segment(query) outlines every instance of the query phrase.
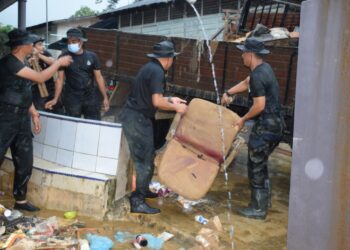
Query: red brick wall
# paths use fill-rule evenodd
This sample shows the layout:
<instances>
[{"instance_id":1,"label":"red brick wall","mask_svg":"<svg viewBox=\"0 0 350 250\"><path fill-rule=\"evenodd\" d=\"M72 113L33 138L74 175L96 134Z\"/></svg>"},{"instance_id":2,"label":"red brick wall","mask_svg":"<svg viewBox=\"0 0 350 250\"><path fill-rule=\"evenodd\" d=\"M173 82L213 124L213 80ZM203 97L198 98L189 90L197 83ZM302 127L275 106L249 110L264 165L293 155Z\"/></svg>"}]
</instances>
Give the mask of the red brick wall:
<instances>
[{"instance_id":1,"label":"red brick wall","mask_svg":"<svg viewBox=\"0 0 350 250\"><path fill-rule=\"evenodd\" d=\"M98 55L102 68L102 70L106 78L110 78L117 73L116 69L117 63L117 41L116 30L88 29L84 29L86 33L88 40L85 44L86 48L94 52Z\"/></svg>"},{"instance_id":2,"label":"red brick wall","mask_svg":"<svg viewBox=\"0 0 350 250\"><path fill-rule=\"evenodd\" d=\"M165 39L165 37L126 33L110 30L86 29L86 35L89 40L86 44L87 48L97 53L100 59L102 66L102 71L106 78L130 78L135 77L140 67L149 60L145 55L151 52L154 44L159 41ZM181 38L173 38L176 45L176 50L181 52L176 61L173 68L169 73L169 82L181 86L201 89L204 90L214 91L213 83L210 66L206 59L207 53L202 53L200 64L200 79L199 83L196 82L198 69L196 40ZM239 50L235 48L235 43L219 42L213 59L215 66L218 86L221 91L223 83L225 89L227 89L246 77L250 73L242 64L241 54ZM283 101L287 82L288 68L291 55L297 50L294 48L287 48L269 47L271 54L265 58L266 62L270 63L275 72L280 85L280 93L281 101ZM288 95L288 105L294 104L297 56L293 61L291 74L290 89ZM224 84L223 82L225 49L227 45L227 52L226 77ZM112 67L107 66L108 61L112 61Z\"/></svg>"}]
</instances>

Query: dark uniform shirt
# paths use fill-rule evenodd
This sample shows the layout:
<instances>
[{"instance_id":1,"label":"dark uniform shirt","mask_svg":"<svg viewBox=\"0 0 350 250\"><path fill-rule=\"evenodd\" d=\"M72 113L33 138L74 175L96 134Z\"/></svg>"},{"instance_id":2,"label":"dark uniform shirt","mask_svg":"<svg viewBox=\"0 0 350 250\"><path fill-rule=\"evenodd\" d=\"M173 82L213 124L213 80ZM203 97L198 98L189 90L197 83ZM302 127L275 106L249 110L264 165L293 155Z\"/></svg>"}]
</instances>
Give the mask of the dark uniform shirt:
<instances>
[{"instance_id":1,"label":"dark uniform shirt","mask_svg":"<svg viewBox=\"0 0 350 250\"><path fill-rule=\"evenodd\" d=\"M156 110L152 103L152 94L164 94L165 77L165 73L164 69L157 59L155 59L142 66L137 75L130 94L126 103L126 107L143 113L146 117L153 118L155 114Z\"/></svg>"},{"instance_id":2,"label":"dark uniform shirt","mask_svg":"<svg viewBox=\"0 0 350 250\"><path fill-rule=\"evenodd\" d=\"M65 72L65 76L64 95L64 99L70 103L75 104L79 104L83 101L88 100L92 101L97 98L96 93L96 87L94 81L94 70L100 70L101 68L100 63L96 54L90 51L84 50L82 54L78 55L73 53L67 52L62 53L60 56L70 55L74 61L67 67L58 69Z\"/></svg>"},{"instance_id":3,"label":"dark uniform shirt","mask_svg":"<svg viewBox=\"0 0 350 250\"><path fill-rule=\"evenodd\" d=\"M11 105L27 109L31 106L32 102L32 82L29 80L20 77L16 75L20 70L29 65L27 62L23 63L16 57L12 53L0 59L0 102Z\"/></svg>"},{"instance_id":4,"label":"dark uniform shirt","mask_svg":"<svg viewBox=\"0 0 350 250\"><path fill-rule=\"evenodd\" d=\"M45 82L46 87L48 91L50 99L52 99L54 95L55 89L55 83L53 78L51 78ZM41 98L40 95L40 94L37 83L32 87L33 93L33 98ZM44 60L39 59L39 65L42 70L48 69L47 68L51 65L49 65L43 61ZM52 57L52 55L49 51L45 50L43 53L44 56L48 57Z\"/></svg>"},{"instance_id":5,"label":"dark uniform shirt","mask_svg":"<svg viewBox=\"0 0 350 250\"><path fill-rule=\"evenodd\" d=\"M279 89L277 80L273 71L270 65L264 62L256 67L250 74L249 93L249 97L251 102L253 98L258 97L265 96L266 100L265 108L261 114L255 118L263 117L267 114L280 114L279 93Z\"/></svg>"}]
</instances>

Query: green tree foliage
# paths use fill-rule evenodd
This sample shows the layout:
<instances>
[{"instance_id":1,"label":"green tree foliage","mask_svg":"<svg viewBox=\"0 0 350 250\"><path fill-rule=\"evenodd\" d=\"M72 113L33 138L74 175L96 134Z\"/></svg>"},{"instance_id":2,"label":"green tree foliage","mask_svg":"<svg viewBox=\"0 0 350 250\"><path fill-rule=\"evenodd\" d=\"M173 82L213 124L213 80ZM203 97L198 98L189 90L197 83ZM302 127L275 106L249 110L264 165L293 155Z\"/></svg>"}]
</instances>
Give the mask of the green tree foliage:
<instances>
[{"instance_id":1,"label":"green tree foliage","mask_svg":"<svg viewBox=\"0 0 350 250\"><path fill-rule=\"evenodd\" d=\"M108 5L107 6L103 11L103 12L108 11L115 9L116 9L116 4L117 4L119 0L95 0L96 4L102 3L103 1L107 1Z\"/></svg>"},{"instance_id":2,"label":"green tree foliage","mask_svg":"<svg viewBox=\"0 0 350 250\"><path fill-rule=\"evenodd\" d=\"M74 15L70 16L72 17L76 17L91 16L96 14L97 13L90 8L86 6L82 6L79 10L76 11Z\"/></svg>"},{"instance_id":3,"label":"green tree foliage","mask_svg":"<svg viewBox=\"0 0 350 250\"><path fill-rule=\"evenodd\" d=\"M4 44L8 41L8 37L7 33L11 31L13 28L12 26L8 25L4 25L0 24L0 57L1 57L6 54L9 53L9 47Z\"/></svg>"}]
</instances>

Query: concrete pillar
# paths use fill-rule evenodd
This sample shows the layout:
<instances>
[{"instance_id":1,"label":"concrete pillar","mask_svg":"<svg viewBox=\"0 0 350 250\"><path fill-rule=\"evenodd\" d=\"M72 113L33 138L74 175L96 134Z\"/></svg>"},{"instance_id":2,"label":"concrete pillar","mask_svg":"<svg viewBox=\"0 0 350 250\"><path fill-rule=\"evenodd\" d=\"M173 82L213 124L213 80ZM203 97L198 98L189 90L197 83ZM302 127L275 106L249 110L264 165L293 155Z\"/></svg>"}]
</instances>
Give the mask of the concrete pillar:
<instances>
[{"instance_id":1,"label":"concrete pillar","mask_svg":"<svg viewBox=\"0 0 350 250\"><path fill-rule=\"evenodd\" d=\"M350 107L350 0L309 0L303 2L301 14L301 36L299 42L299 49L295 114L293 156L288 226L288 250L311 250L350 249Z\"/></svg>"},{"instance_id":2,"label":"concrete pillar","mask_svg":"<svg viewBox=\"0 0 350 250\"><path fill-rule=\"evenodd\" d=\"M26 28L26 4L27 0L18 0L18 28L21 29L25 30Z\"/></svg>"}]
</instances>

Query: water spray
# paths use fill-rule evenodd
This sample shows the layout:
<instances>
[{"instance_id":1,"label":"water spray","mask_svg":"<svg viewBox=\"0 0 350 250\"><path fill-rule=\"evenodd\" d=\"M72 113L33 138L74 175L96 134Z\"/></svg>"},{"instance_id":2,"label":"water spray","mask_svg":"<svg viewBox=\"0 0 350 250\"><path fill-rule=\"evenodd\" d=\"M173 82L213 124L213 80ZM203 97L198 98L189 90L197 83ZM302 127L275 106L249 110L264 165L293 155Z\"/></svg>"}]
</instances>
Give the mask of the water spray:
<instances>
[{"instance_id":1,"label":"water spray","mask_svg":"<svg viewBox=\"0 0 350 250\"><path fill-rule=\"evenodd\" d=\"M204 30L204 25L202 20L198 11L193 4L197 1L195 0L186 0L191 6L196 14L197 17L204 36L206 44L208 48L209 57L209 61L211 65L213 79L215 91L217 96L216 101L218 105L218 109L220 123L223 124L222 117L222 107L220 106L220 97L217 83L216 78L215 70L215 66L213 62L213 56L210 44L208 35L205 29ZM229 223L231 222L230 229L231 249L233 250L235 249L234 240L233 242L234 234L234 227L231 221L231 217L232 207L231 201L232 197L231 191L229 191L228 186L228 174L226 168L226 166L223 166L224 168L225 186L227 190L228 197L227 202L227 207L228 209L227 214L227 218ZM221 133L222 142L223 162L223 164L225 164L226 156L225 158L224 130L223 125L220 131Z\"/></svg>"}]
</instances>

